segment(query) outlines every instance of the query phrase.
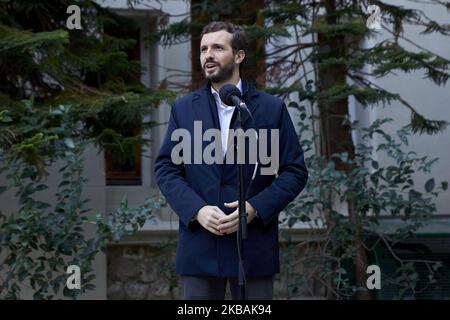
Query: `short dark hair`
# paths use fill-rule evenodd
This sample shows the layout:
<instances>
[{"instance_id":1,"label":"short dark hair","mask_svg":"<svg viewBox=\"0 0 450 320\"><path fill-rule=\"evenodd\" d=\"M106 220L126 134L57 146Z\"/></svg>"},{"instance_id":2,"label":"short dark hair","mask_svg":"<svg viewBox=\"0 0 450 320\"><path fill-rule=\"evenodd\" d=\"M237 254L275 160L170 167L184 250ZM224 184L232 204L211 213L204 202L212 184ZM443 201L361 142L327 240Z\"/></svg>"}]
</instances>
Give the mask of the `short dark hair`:
<instances>
[{"instance_id":1,"label":"short dark hair","mask_svg":"<svg viewBox=\"0 0 450 320\"><path fill-rule=\"evenodd\" d=\"M201 33L200 40L203 36L205 34L219 31L224 30L232 34L231 46L234 53L240 50L244 50L245 53L247 53L247 37L245 32L243 28L230 22L226 21L213 21L204 27Z\"/></svg>"}]
</instances>

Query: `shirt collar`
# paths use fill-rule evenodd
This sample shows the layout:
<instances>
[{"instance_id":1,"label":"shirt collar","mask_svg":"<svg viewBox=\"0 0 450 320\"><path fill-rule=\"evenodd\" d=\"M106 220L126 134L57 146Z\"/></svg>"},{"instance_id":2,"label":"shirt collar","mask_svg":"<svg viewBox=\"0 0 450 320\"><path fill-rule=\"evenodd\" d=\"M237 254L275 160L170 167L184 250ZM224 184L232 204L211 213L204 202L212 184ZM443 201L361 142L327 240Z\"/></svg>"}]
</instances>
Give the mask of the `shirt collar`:
<instances>
[{"instance_id":1,"label":"shirt collar","mask_svg":"<svg viewBox=\"0 0 450 320\"><path fill-rule=\"evenodd\" d=\"M211 91L216 100L220 101L219 102L219 104L222 108L233 107L235 106L229 106L225 104L225 103L221 101L219 93L215 90L213 86L211 84ZM242 96L242 82L240 78L239 81L236 86L238 88Z\"/></svg>"}]
</instances>

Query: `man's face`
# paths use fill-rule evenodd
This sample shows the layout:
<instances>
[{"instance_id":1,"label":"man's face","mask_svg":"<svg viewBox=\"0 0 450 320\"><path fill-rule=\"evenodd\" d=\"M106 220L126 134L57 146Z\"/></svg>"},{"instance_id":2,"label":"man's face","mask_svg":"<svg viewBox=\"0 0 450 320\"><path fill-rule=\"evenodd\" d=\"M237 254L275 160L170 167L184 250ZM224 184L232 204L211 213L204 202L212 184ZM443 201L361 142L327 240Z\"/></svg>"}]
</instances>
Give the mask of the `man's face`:
<instances>
[{"instance_id":1,"label":"man's face","mask_svg":"<svg viewBox=\"0 0 450 320\"><path fill-rule=\"evenodd\" d=\"M216 83L223 82L231 78L236 67L236 73L238 70L238 64L243 60L239 56L234 54L231 46L232 34L224 30L204 34L201 40L200 47L200 60L203 72L206 79Z\"/></svg>"}]
</instances>

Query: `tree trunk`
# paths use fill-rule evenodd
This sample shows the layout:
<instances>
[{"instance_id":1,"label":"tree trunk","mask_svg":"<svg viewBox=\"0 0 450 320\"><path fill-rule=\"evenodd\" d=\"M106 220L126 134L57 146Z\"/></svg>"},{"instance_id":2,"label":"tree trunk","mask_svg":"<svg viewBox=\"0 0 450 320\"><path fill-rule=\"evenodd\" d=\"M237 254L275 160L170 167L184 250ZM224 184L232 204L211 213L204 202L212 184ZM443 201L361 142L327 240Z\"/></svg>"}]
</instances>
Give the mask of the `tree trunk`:
<instances>
[{"instance_id":1,"label":"tree trunk","mask_svg":"<svg viewBox=\"0 0 450 320\"><path fill-rule=\"evenodd\" d=\"M348 114L348 103L347 99L343 99L331 103L323 101L319 101L320 118L321 152L327 160L334 160L336 168L347 171L352 169L347 167L337 159L332 159L332 154L337 153L347 152L350 158L354 158L354 148L351 135L351 129L349 125L343 123ZM355 210L355 203L348 203L348 210L349 220L356 226L355 245L357 249L357 253L354 261L357 287L366 288L367 253L362 244L361 234L362 230L358 214ZM338 36L331 38L325 38L323 34L318 34L318 42L321 54L323 58L334 57L345 57L347 53L346 40L343 36ZM319 90L326 90L336 85L345 84L347 71L343 65L337 67L319 70L318 75ZM326 24L335 25L339 23L336 13L336 0L327 0L325 3L326 15L325 20ZM367 291L358 291L357 298L365 300L371 298L371 294ZM333 221L327 220L328 227L333 227Z\"/></svg>"}]
</instances>

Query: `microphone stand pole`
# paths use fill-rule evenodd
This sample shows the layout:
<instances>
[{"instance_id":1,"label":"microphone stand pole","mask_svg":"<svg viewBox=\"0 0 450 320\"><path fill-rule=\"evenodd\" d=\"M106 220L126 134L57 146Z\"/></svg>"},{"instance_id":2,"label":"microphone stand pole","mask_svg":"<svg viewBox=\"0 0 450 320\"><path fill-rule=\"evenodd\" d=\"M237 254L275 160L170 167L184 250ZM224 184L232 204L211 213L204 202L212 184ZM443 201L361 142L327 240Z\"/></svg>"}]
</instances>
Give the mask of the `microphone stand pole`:
<instances>
[{"instance_id":1,"label":"microphone stand pole","mask_svg":"<svg viewBox=\"0 0 450 320\"><path fill-rule=\"evenodd\" d=\"M247 215L245 201L244 170L245 156L245 136L241 141L240 137L243 133L242 122L242 118L241 114L242 110L240 105L235 105L238 109L237 118L238 139L237 148L237 160L238 178L239 198L238 202L239 204L238 213L239 217L238 234L238 255L239 261L238 286L239 290L240 300L246 300L246 280L244 266L244 253L243 240L247 240ZM243 156L244 163L240 163L239 158L240 152L244 152ZM239 145L242 140L241 146L244 150L239 150Z\"/></svg>"}]
</instances>

